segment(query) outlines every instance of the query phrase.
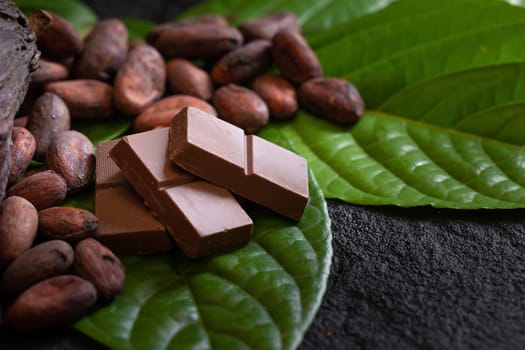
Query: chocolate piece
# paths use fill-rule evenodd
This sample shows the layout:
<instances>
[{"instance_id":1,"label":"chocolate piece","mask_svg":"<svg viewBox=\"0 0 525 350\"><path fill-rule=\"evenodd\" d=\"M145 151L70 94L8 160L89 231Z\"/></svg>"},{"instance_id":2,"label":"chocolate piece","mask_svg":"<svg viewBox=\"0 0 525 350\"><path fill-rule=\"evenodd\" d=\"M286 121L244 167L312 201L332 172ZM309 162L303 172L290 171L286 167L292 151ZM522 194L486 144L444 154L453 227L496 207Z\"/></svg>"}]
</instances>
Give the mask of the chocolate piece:
<instances>
[{"instance_id":1,"label":"chocolate piece","mask_svg":"<svg viewBox=\"0 0 525 350\"><path fill-rule=\"evenodd\" d=\"M156 220L145 206L142 200L129 185L127 181L118 167L109 156L109 150L119 141L111 141L101 142L97 145L95 207L95 214L99 220L99 228L94 237L118 255L136 255L169 251L173 249L173 245L163 225Z\"/></svg>"},{"instance_id":2,"label":"chocolate piece","mask_svg":"<svg viewBox=\"0 0 525 350\"><path fill-rule=\"evenodd\" d=\"M201 257L224 252L243 246L249 242L253 224L251 220L228 190L200 180L171 163L167 157L168 137L169 131L167 127L124 137L110 152L112 158L139 194L168 230L183 252L190 257Z\"/></svg>"},{"instance_id":3,"label":"chocolate piece","mask_svg":"<svg viewBox=\"0 0 525 350\"><path fill-rule=\"evenodd\" d=\"M300 220L308 200L308 177L306 160L296 154L254 135L245 136L243 130L222 120L215 118L197 109L189 107L181 111L171 122L170 131L169 159L188 171L209 181L225 187L246 198L295 220Z\"/></svg>"}]
</instances>

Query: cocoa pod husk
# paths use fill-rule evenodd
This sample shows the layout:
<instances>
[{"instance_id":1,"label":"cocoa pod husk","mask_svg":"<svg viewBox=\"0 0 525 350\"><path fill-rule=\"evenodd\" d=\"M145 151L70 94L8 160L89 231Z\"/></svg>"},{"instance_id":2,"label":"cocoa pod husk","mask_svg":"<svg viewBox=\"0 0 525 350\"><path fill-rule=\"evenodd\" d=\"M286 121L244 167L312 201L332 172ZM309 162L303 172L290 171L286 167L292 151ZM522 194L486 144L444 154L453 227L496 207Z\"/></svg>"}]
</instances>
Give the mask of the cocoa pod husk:
<instances>
[{"instance_id":1,"label":"cocoa pod husk","mask_svg":"<svg viewBox=\"0 0 525 350\"><path fill-rule=\"evenodd\" d=\"M86 238L92 237L98 228L99 220L95 215L88 211L80 208L64 207L58 206L49 208L39 211L38 216L38 231L44 236L49 239L54 239L63 240L71 243L75 243Z\"/></svg>"},{"instance_id":2,"label":"cocoa pod husk","mask_svg":"<svg viewBox=\"0 0 525 350\"><path fill-rule=\"evenodd\" d=\"M73 249L68 243L58 240L55 240L42 243L26 251L10 264L3 274L0 283L0 289L3 294L11 297L19 294L31 286L45 279L65 273L72 265L74 260L74 253Z\"/></svg>"},{"instance_id":3,"label":"cocoa pod husk","mask_svg":"<svg viewBox=\"0 0 525 350\"><path fill-rule=\"evenodd\" d=\"M125 272L124 267L118 258L110 250L94 239L88 238L78 243L75 249L75 254L74 269L75 273L89 281L94 285L100 298L105 301L110 301L121 291L124 286L125 280Z\"/></svg>"},{"instance_id":4,"label":"cocoa pod husk","mask_svg":"<svg viewBox=\"0 0 525 350\"><path fill-rule=\"evenodd\" d=\"M217 115L216 110L209 104L205 101L189 95L176 95L164 98L156 102L147 108L140 114L136 118L133 124L133 128L136 132L150 130L159 127L167 127L175 116L184 108L188 106L195 107L215 116Z\"/></svg>"},{"instance_id":5,"label":"cocoa pod husk","mask_svg":"<svg viewBox=\"0 0 525 350\"><path fill-rule=\"evenodd\" d=\"M43 56L54 60L58 60L77 55L82 51L83 43L81 39L70 22L55 13L47 12L51 14L52 20L51 26L46 30L38 35L37 41L37 45Z\"/></svg>"},{"instance_id":6,"label":"cocoa pod husk","mask_svg":"<svg viewBox=\"0 0 525 350\"><path fill-rule=\"evenodd\" d=\"M39 63L40 63L39 67L36 71L31 74L31 87L40 87L46 84L54 81L58 81L67 79L69 75L68 69L63 65L59 63L40 59Z\"/></svg>"},{"instance_id":7,"label":"cocoa pod husk","mask_svg":"<svg viewBox=\"0 0 525 350\"><path fill-rule=\"evenodd\" d=\"M22 293L7 310L6 315L6 321L8 326L19 331L30 331L49 328L69 324L84 315L95 303L97 299L97 293L95 287L89 282L77 276L71 275L61 275L44 280L34 285Z\"/></svg>"},{"instance_id":8,"label":"cocoa pod husk","mask_svg":"<svg viewBox=\"0 0 525 350\"><path fill-rule=\"evenodd\" d=\"M295 88L286 80L278 76L271 74L258 76L252 83L251 88L253 90L264 100L269 110L270 116L276 119L288 119L294 116L298 108L297 94Z\"/></svg>"},{"instance_id":9,"label":"cocoa pod husk","mask_svg":"<svg viewBox=\"0 0 525 350\"><path fill-rule=\"evenodd\" d=\"M218 89L213 96L213 103L221 119L223 119L243 129L247 134L251 134L255 133L263 127L268 122L269 116L269 111L264 101L254 92L241 86L233 84L228 84Z\"/></svg>"},{"instance_id":10,"label":"cocoa pod husk","mask_svg":"<svg viewBox=\"0 0 525 350\"><path fill-rule=\"evenodd\" d=\"M279 12L247 21L238 26L246 41L249 41L259 39L264 39L271 40L278 32L286 30L300 32L300 27L296 17L293 13L287 12Z\"/></svg>"},{"instance_id":11,"label":"cocoa pod husk","mask_svg":"<svg viewBox=\"0 0 525 350\"><path fill-rule=\"evenodd\" d=\"M203 100L211 100L213 93L213 83L209 74L204 70L198 67L188 60L180 58L176 58L169 61L166 66L167 79L170 90L175 94L182 94L194 96Z\"/></svg>"},{"instance_id":12,"label":"cocoa pod husk","mask_svg":"<svg viewBox=\"0 0 525 350\"><path fill-rule=\"evenodd\" d=\"M90 140L83 134L75 130L71 130L60 133L55 136L48 149L46 156L46 161L49 169L53 170L58 174L62 176L66 182L69 193L77 192L88 184L93 174L95 166L95 160L94 147Z\"/></svg>"},{"instance_id":13,"label":"cocoa pod husk","mask_svg":"<svg viewBox=\"0 0 525 350\"><path fill-rule=\"evenodd\" d=\"M300 87L298 91L299 104L306 110L316 116L323 118L345 125L356 123L363 116L365 109L365 104L359 92L352 83L340 78L317 78L305 82Z\"/></svg>"},{"instance_id":14,"label":"cocoa pod husk","mask_svg":"<svg viewBox=\"0 0 525 350\"><path fill-rule=\"evenodd\" d=\"M9 188L7 195L9 196L19 196L24 198L33 204L36 209L39 210L59 205L65 199L67 192L67 185L65 180L57 173L51 170L46 170L35 173L30 176L26 176L16 184Z\"/></svg>"},{"instance_id":15,"label":"cocoa pod husk","mask_svg":"<svg viewBox=\"0 0 525 350\"><path fill-rule=\"evenodd\" d=\"M36 142L34 137L27 129L20 127L12 127L12 137L13 143L11 151L11 166L8 178L8 185L10 185L20 178L29 165L34 155L36 147Z\"/></svg>"},{"instance_id":16,"label":"cocoa pod husk","mask_svg":"<svg viewBox=\"0 0 525 350\"><path fill-rule=\"evenodd\" d=\"M4 268L19 256L31 247L36 235L38 224L38 216L37 209L27 200L21 197L16 196L12 196L5 199L2 203L0 209L0 271Z\"/></svg>"}]
</instances>

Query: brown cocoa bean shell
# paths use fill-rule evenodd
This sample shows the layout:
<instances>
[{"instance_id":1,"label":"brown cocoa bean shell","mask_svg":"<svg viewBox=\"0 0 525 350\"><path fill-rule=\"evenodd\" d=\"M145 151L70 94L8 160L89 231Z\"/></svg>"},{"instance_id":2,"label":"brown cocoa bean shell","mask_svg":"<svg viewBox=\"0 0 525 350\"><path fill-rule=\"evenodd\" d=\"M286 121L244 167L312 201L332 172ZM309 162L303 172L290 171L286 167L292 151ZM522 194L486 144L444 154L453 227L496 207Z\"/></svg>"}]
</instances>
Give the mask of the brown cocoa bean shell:
<instances>
[{"instance_id":1,"label":"brown cocoa bean shell","mask_svg":"<svg viewBox=\"0 0 525 350\"><path fill-rule=\"evenodd\" d=\"M149 105L160 98L164 94L166 79L166 69L164 61L161 55L156 49L149 45L143 43L130 52L126 60L121 66L116 76L114 85L115 103L118 110L125 114L131 115L135 115L141 112Z\"/></svg>"},{"instance_id":2,"label":"brown cocoa bean shell","mask_svg":"<svg viewBox=\"0 0 525 350\"><path fill-rule=\"evenodd\" d=\"M39 63L39 68L31 74L30 79L31 79L30 83L32 87L39 87L45 84L50 82L64 80L68 78L69 72L67 68L63 65L59 63L48 61L40 58Z\"/></svg>"},{"instance_id":3,"label":"brown cocoa bean shell","mask_svg":"<svg viewBox=\"0 0 525 350\"><path fill-rule=\"evenodd\" d=\"M75 77L85 79L96 79L104 81L111 81L126 57L128 50L128 30L122 21L118 19L107 19L98 22L91 30L85 41L84 49L74 68Z\"/></svg>"},{"instance_id":4,"label":"brown cocoa bean shell","mask_svg":"<svg viewBox=\"0 0 525 350\"><path fill-rule=\"evenodd\" d=\"M97 230L99 222L97 217L89 211L80 208L64 207L52 207L39 211L38 231L49 239L56 239L74 243L86 238L92 237Z\"/></svg>"},{"instance_id":5,"label":"brown cocoa bean shell","mask_svg":"<svg viewBox=\"0 0 525 350\"><path fill-rule=\"evenodd\" d=\"M64 100L56 94L50 92L46 92L37 99L28 117L27 128L35 138L36 144L36 148L34 156L36 160L43 160L50 144L53 138L59 133L70 129L70 112Z\"/></svg>"},{"instance_id":6,"label":"brown cocoa bean shell","mask_svg":"<svg viewBox=\"0 0 525 350\"><path fill-rule=\"evenodd\" d=\"M28 167L34 155L36 147L36 142L34 137L27 129L20 127L13 127L11 132L13 144L11 150L11 165L8 176L8 185L15 183Z\"/></svg>"},{"instance_id":7,"label":"brown cocoa bean shell","mask_svg":"<svg viewBox=\"0 0 525 350\"><path fill-rule=\"evenodd\" d=\"M86 136L79 132L74 130L70 130L61 133L55 136L48 149L46 156L46 161L49 168L63 177L67 185L68 191L74 193L86 186L89 182L94 172L95 164L94 146Z\"/></svg>"},{"instance_id":8,"label":"brown cocoa bean shell","mask_svg":"<svg viewBox=\"0 0 525 350\"><path fill-rule=\"evenodd\" d=\"M316 116L337 122L337 123L346 125L355 123L364 114L365 108L364 102L359 92L354 85L344 79L336 78L316 78L303 83L298 90L298 96L300 105L306 110Z\"/></svg>"},{"instance_id":9,"label":"brown cocoa bean shell","mask_svg":"<svg viewBox=\"0 0 525 350\"><path fill-rule=\"evenodd\" d=\"M209 104L205 101L189 95L176 95L164 98L156 102L147 108L134 120L133 127L136 132L150 130L159 127L167 127L175 116L184 108L188 106L195 107L215 116L217 115L216 110Z\"/></svg>"},{"instance_id":10,"label":"brown cocoa bean shell","mask_svg":"<svg viewBox=\"0 0 525 350\"><path fill-rule=\"evenodd\" d=\"M51 14L53 21L50 27L45 31L39 34L37 40L37 45L43 56L54 60L58 60L77 55L82 51L83 43L81 39L70 22L55 13L48 12Z\"/></svg>"},{"instance_id":11,"label":"brown cocoa bean shell","mask_svg":"<svg viewBox=\"0 0 525 350\"><path fill-rule=\"evenodd\" d=\"M97 290L99 297L103 300L108 301L113 299L121 291L124 286L125 280L125 272L124 267L120 261L110 250L94 239L88 238L78 243L75 249L75 256L74 267L75 273L89 281L94 285Z\"/></svg>"},{"instance_id":12,"label":"brown cocoa bean shell","mask_svg":"<svg viewBox=\"0 0 525 350\"><path fill-rule=\"evenodd\" d=\"M34 284L51 277L63 274L72 266L74 259L74 254L73 249L68 243L58 240L55 240L42 243L26 251L10 264L3 274L0 283L0 288L3 293L8 296L16 296Z\"/></svg>"},{"instance_id":13,"label":"brown cocoa bean shell","mask_svg":"<svg viewBox=\"0 0 525 350\"><path fill-rule=\"evenodd\" d=\"M285 12L279 12L244 22L238 28L243 35L246 41L258 39L265 39L270 40L279 32L285 30L295 31L300 32L300 27L296 17L293 13Z\"/></svg>"},{"instance_id":14,"label":"brown cocoa bean shell","mask_svg":"<svg viewBox=\"0 0 525 350\"><path fill-rule=\"evenodd\" d=\"M273 47L272 52L274 61L284 76L291 81L298 84L310 79L322 76L322 67L317 57L304 38L298 31L281 31L274 36L273 41Z\"/></svg>"},{"instance_id":15,"label":"brown cocoa bean shell","mask_svg":"<svg viewBox=\"0 0 525 350\"><path fill-rule=\"evenodd\" d=\"M198 67L186 59L176 58L169 61L166 66L168 86L173 93L189 95L205 100L210 100L213 94L213 83L209 74L204 70Z\"/></svg>"},{"instance_id":16,"label":"brown cocoa bean shell","mask_svg":"<svg viewBox=\"0 0 525 350\"><path fill-rule=\"evenodd\" d=\"M21 294L8 309L6 315L6 319L7 325L16 330L23 331L29 331L54 327L69 324L84 315L95 303L97 299L97 292L93 285L89 282L79 277L72 275L61 275L44 280L34 285Z\"/></svg>"},{"instance_id":17,"label":"brown cocoa bean shell","mask_svg":"<svg viewBox=\"0 0 525 350\"><path fill-rule=\"evenodd\" d=\"M9 189L7 195L10 196L19 196L24 198L30 202L38 211L50 207L59 205L65 199L67 192L67 185L65 180L57 173L51 170L44 170L36 173L30 176L26 176L16 184Z\"/></svg>"},{"instance_id":18,"label":"brown cocoa bean shell","mask_svg":"<svg viewBox=\"0 0 525 350\"><path fill-rule=\"evenodd\" d=\"M270 74L266 74L258 77L252 83L251 87L265 102L268 107L270 115L271 116L276 119L287 119L293 117L298 108L298 102L295 88L286 80L278 76Z\"/></svg>"},{"instance_id":19,"label":"brown cocoa bean shell","mask_svg":"<svg viewBox=\"0 0 525 350\"><path fill-rule=\"evenodd\" d=\"M81 119L87 119L92 120L105 119L111 116L113 112L113 87L110 85L101 81L89 79L81 79L77 80L72 80L48 83L44 89L61 97L69 109L72 118Z\"/></svg>"},{"instance_id":20,"label":"brown cocoa bean shell","mask_svg":"<svg viewBox=\"0 0 525 350\"><path fill-rule=\"evenodd\" d=\"M269 116L269 111L264 101L254 92L246 88L233 84L228 84L218 89L215 93L213 99L213 103L216 108L221 119L223 119L243 129L247 134L251 134L255 133L263 127L268 122Z\"/></svg>"},{"instance_id":21,"label":"brown cocoa bean shell","mask_svg":"<svg viewBox=\"0 0 525 350\"><path fill-rule=\"evenodd\" d=\"M16 196L12 196L3 200L0 210L0 270L4 268L19 256L31 247L36 235L38 223L38 216L37 209L26 199Z\"/></svg>"},{"instance_id":22,"label":"brown cocoa bean shell","mask_svg":"<svg viewBox=\"0 0 525 350\"><path fill-rule=\"evenodd\" d=\"M232 50L242 45L243 40L242 35L236 28L197 23L197 24L182 26L170 26L164 29L160 34L154 45L165 58L169 59L179 57L190 59L194 59L215 60Z\"/></svg>"},{"instance_id":23,"label":"brown cocoa bean shell","mask_svg":"<svg viewBox=\"0 0 525 350\"><path fill-rule=\"evenodd\" d=\"M272 62L271 41L261 39L252 41L245 45L229 52L220 59L213 67L211 71L211 75L214 81L220 84L227 84L231 83L242 84L246 83L267 70L270 66Z\"/></svg>"}]
</instances>

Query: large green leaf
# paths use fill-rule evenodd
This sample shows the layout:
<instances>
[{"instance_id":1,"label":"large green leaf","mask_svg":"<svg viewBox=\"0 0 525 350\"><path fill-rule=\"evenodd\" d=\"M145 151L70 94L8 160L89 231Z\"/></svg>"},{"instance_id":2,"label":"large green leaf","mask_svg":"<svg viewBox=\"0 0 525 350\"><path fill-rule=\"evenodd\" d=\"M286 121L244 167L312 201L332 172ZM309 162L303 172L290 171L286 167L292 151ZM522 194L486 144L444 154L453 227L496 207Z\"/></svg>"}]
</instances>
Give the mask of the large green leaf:
<instances>
[{"instance_id":1,"label":"large green leaf","mask_svg":"<svg viewBox=\"0 0 525 350\"><path fill-rule=\"evenodd\" d=\"M311 173L310 180L310 202L301 221L297 224L262 209L252 209L250 214L255 224L253 240L247 247L231 253L206 259L194 260L186 258L179 252L173 254L143 257L124 258L127 272L126 287L114 302L76 323L75 328L106 345L116 349L192 349L196 348L235 349L291 349L298 345L318 306L325 287L331 256L329 219L322 193Z\"/></svg>"}]
</instances>

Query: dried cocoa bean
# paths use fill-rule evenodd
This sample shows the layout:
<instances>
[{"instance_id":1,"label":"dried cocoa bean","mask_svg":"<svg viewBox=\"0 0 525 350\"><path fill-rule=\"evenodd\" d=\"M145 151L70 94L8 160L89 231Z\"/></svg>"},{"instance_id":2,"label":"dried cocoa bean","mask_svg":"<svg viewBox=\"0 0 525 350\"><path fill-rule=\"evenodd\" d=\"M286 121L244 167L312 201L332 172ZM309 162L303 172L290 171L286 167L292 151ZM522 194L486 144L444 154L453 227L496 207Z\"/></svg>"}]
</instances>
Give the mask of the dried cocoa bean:
<instances>
[{"instance_id":1,"label":"dried cocoa bean","mask_svg":"<svg viewBox=\"0 0 525 350\"><path fill-rule=\"evenodd\" d=\"M169 61L166 65L168 85L173 93L178 94L184 94L194 96L204 100L210 100L213 94L213 83L209 74L186 59L177 58Z\"/></svg>"},{"instance_id":2,"label":"dried cocoa bean","mask_svg":"<svg viewBox=\"0 0 525 350\"><path fill-rule=\"evenodd\" d=\"M300 33L296 31L281 31L274 36L273 41L273 47L272 52L274 60L284 77L295 83L301 83L310 79L322 76L322 69L319 60Z\"/></svg>"},{"instance_id":3,"label":"dried cocoa bean","mask_svg":"<svg viewBox=\"0 0 525 350\"><path fill-rule=\"evenodd\" d=\"M21 294L8 309L6 315L6 322L12 328L21 331L29 331L54 327L68 324L77 319L87 312L95 303L97 299L97 292L93 285L89 282L79 277L71 275L63 275L50 278L42 281L34 285Z\"/></svg>"},{"instance_id":4,"label":"dried cocoa bean","mask_svg":"<svg viewBox=\"0 0 525 350\"><path fill-rule=\"evenodd\" d=\"M134 131L144 131L156 128L169 126L171 120L185 107L189 106L197 108L215 116L218 114L213 107L205 101L189 95L174 95L160 100L145 109L135 120L133 124Z\"/></svg>"},{"instance_id":5,"label":"dried cocoa bean","mask_svg":"<svg viewBox=\"0 0 525 350\"><path fill-rule=\"evenodd\" d=\"M268 107L271 116L277 119L287 119L292 117L296 112L298 108L297 98L295 88L286 80L278 76L270 74L266 74L258 77L252 83L251 88L264 100Z\"/></svg>"},{"instance_id":6,"label":"dried cocoa bean","mask_svg":"<svg viewBox=\"0 0 525 350\"><path fill-rule=\"evenodd\" d=\"M50 83L45 86L46 91L52 92L61 97L64 101L69 109L72 118L83 119L104 119L110 117L113 111L113 87L106 83L97 80L83 79L78 80L71 80Z\"/></svg>"},{"instance_id":7,"label":"dried cocoa bean","mask_svg":"<svg viewBox=\"0 0 525 350\"><path fill-rule=\"evenodd\" d=\"M121 20L115 19L108 19L99 22L93 27L85 41L85 45L81 56L75 65L74 71L77 78L90 79L96 79L106 81L111 81L126 57L128 50L128 32L126 27Z\"/></svg>"},{"instance_id":8,"label":"dried cocoa bean","mask_svg":"<svg viewBox=\"0 0 525 350\"><path fill-rule=\"evenodd\" d=\"M36 71L31 74L31 86L38 87L50 82L63 80L67 78L69 74L68 69L63 65L58 63L40 59L39 62L39 67Z\"/></svg>"},{"instance_id":9,"label":"dried cocoa bean","mask_svg":"<svg viewBox=\"0 0 525 350\"><path fill-rule=\"evenodd\" d=\"M364 114L365 104L357 89L349 82L343 79L337 78L316 78L308 81L302 84L298 91L299 102L301 106L311 113L319 117L331 120L341 124L353 124Z\"/></svg>"},{"instance_id":10,"label":"dried cocoa bean","mask_svg":"<svg viewBox=\"0 0 525 350\"><path fill-rule=\"evenodd\" d=\"M287 12L278 12L251 20L243 23L238 27L246 41L257 39L265 39L270 40L279 32L285 30L295 31L299 32L300 28L297 19L294 14Z\"/></svg>"},{"instance_id":11,"label":"dried cocoa bean","mask_svg":"<svg viewBox=\"0 0 525 350\"><path fill-rule=\"evenodd\" d=\"M240 46L243 41L242 35L236 28L197 23L183 26L170 26L164 29L160 34L154 45L165 58L181 57L191 59L195 59L214 60L222 56L226 53Z\"/></svg>"},{"instance_id":12,"label":"dried cocoa bean","mask_svg":"<svg viewBox=\"0 0 525 350\"><path fill-rule=\"evenodd\" d=\"M78 243L75 249L75 256L74 267L75 273L94 284L100 298L106 301L112 300L120 292L124 286L125 280L125 273L123 265L117 257L107 248L94 239L88 238Z\"/></svg>"},{"instance_id":13,"label":"dried cocoa bean","mask_svg":"<svg viewBox=\"0 0 525 350\"><path fill-rule=\"evenodd\" d=\"M34 155L36 147L35 137L26 129L21 127L12 127L12 135L13 145L11 151L11 166L8 177L8 185L12 184L17 181L27 168L31 161Z\"/></svg>"},{"instance_id":14,"label":"dried cocoa bean","mask_svg":"<svg viewBox=\"0 0 525 350\"><path fill-rule=\"evenodd\" d=\"M74 260L74 253L72 248L68 243L58 240L53 240L38 245L26 251L10 264L3 274L0 283L0 288L3 293L9 296L14 296L19 294L36 283L51 277L65 273L72 265Z\"/></svg>"},{"instance_id":15,"label":"dried cocoa bean","mask_svg":"<svg viewBox=\"0 0 525 350\"><path fill-rule=\"evenodd\" d=\"M75 192L81 189L88 184L94 172L95 162L94 147L90 140L84 135L77 131L71 130L60 133L54 138L49 147L46 156L46 161L49 168L63 177L66 182L67 186L69 192Z\"/></svg>"},{"instance_id":16,"label":"dried cocoa bean","mask_svg":"<svg viewBox=\"0 0 525 350\"><path fill-rule=\"evenodd\" d=\"M41 210L47 208L58 205L65 199L67 192L67 185L64 179L54 171L50 170L44 170L36 173L30 176L25 177L9 189L7 195L10 196L19 196L24 198L31 202L37 210Z\"/></svg>"},{"instance_id":17,"label":"dried cocoa bean","mask_svg":"<svg viewBox=\"0 0 525 350\"><path fill-rule=\"evenodd\" d=\"M50 144L53 138L59 133L70 129L70 113L68 108L62 99L54 93L47 92L37 99L29 115L27 125L27 129L31 132L34 137L36 142L35 159L39 160L43 160Z\"/></svg>"},{"instance_id":18,"label":"dried cocoa bean","mask_svg":"<svg viewBox=\"0 0 525 350\"><path fill-rule=\"evenodd\" d=\"M157 50L151 46L146 44L141 44L131 51L125 61L121 66L115 79L115 85L114 90L116 108L123 113L131 115L135 115L141 112L149 105L160 98L164 93L166 77L166 69L163 58Z\"/></svg>"},{"instance_id":19,"label":"dried cocoa bean","mask_svg":"<svg viewBox=\"0 0 525 350\"><path fill-rule=\"evenodd\" d=\"M213 99L213 103L217 110L220 117L225 120L243 129L248 134L256 133L259 130L268 122L269 116L269 112L265 103L257 94L250 90L234 84L229 84L218 89L215 93Z\"/></svg>"},{"instance_id":20,"label":"dried cocoa bean","mask_svg":"<svg viewBox=\"0 0 525 350\"><path fill-rule=\"evenodd\" d=\"M97 217L89 211L80 208L64 207L52 207L39 211L38 215L39 219L38 226L38 231L46 237L52 239L57 239L75 243L83 239L91 237L97 231L99 222Z\"/></svg>"},{"instance_id":21,"label":"dried cocoa bean","mask_svg":"<svg viewBox=\"0 0 525 350\"><path fill-rule=\"evenodd\" d=\"M4 200L0 209L0 270L4 268L24 252L30 248L36 235L38 223L38 214L36 209L30 202L23 198L16 196L12 196Z\"/></svg>"},{"instance_id":22,"label":"dried cocoa bean","mask_svg":"<svg viewBox=\"0 0 525 350\"><path fill-rule=\"evenodd\" d=\"M211 75L214 81L220 84L236 83L237 84L244 84L265 71L270 67L272 61L271 44L269 40L255 40L243 46L229 52L220 59L214 66L211 71Z\"/></svg>"},{"instance_id":23,"label":"dried cocoa bean","mask_svg":"<svg viewBox=\"0 0 525 350\"><path fill-rule=\"evenodd\" d=\"M55 13L48 12L51 14L53 20L51 26L45 31L38 35L37 44L44 57L47 57L53 60L58 60L77 55L82 51L83 43L71 23Z\"/></svg>"}]
</instances>

